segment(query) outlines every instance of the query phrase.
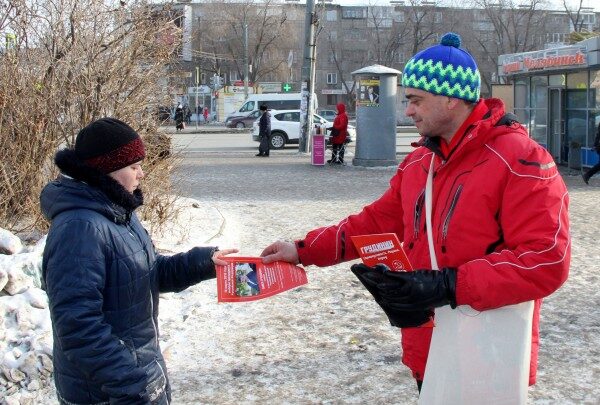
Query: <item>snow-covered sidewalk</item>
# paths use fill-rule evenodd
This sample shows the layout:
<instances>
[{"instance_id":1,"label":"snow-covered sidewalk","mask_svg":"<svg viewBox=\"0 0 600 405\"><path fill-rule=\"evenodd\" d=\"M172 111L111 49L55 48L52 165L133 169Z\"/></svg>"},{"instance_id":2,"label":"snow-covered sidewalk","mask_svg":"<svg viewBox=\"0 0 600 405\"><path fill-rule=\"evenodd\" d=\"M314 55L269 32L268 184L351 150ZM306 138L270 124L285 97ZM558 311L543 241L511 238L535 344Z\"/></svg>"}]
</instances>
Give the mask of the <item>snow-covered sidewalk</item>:
<instances>
[{"instance_id":1,"label":"snow-covered sidewalk","mask_svg":"<svg viewBox=\"0 0 600 405\"><path fill-rule=\"evenodd\" d=\"M264 300L247 303L217 304L215 280L206 281L181 293L161 295L160 312L161 344L166 357L173 390L173 404L309 404L417 403L416 386L407 368L401 364L400 332L389 324L370 296L356 280L346 263L323 269L307 267L309 284ZM197 200L182 199L179 220L162 235L153 234L158 249L166 253L186 250L195 245L217 245L222 248L239 247L242 255L258 255L267 244L277 239L300 237L309 229L332 222L360 209L385 189L394 169L332 168L315 169L303 162L297 163L302 157L273 155L268 161L255 159L249 154L235 154L229 162L219 153L203 157L198 169L201 184L186 187ZM541 346L537 384L528 391L531 404L600 404L600 351L600 279L598 275L600 218L597 214L600 191L597 178L586 187L579 177L566 175L571 201L570 215L573 246L570 277L563 287L544 301L541 316ZM41 244L19 249L11 255L0 255L0 404L56 404L49 363L51 340L45 297L34 281L41 264ZM9 293L4 282L27 273L35 277L21 280L22 291ZM260 187L279 191L266 193ZM0 243L7 244L5 233Z\"/></svg>"}]
</instances>

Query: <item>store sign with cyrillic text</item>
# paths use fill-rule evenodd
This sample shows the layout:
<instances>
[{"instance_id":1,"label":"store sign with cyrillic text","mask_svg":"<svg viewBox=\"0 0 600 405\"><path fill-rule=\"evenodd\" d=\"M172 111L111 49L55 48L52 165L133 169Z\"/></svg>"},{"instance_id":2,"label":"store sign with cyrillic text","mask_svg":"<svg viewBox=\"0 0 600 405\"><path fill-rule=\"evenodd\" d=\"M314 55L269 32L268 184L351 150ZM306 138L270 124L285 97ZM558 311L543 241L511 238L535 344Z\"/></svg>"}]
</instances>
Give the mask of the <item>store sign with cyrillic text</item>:
<instances>
[{"instance_id":1,"label":"store sign with cyrillic text","mask_svg":"<svg viewBox=\"0 0 600 405\"><path fill-rule=\"evenodd\" d=\"M503 55L499 56L500 74L505 76L515 74L534 71L541 71L562 69L572 67L588 67L587 49L584 47L567 47L517 54Z\"/></svg>"}]
</instances>

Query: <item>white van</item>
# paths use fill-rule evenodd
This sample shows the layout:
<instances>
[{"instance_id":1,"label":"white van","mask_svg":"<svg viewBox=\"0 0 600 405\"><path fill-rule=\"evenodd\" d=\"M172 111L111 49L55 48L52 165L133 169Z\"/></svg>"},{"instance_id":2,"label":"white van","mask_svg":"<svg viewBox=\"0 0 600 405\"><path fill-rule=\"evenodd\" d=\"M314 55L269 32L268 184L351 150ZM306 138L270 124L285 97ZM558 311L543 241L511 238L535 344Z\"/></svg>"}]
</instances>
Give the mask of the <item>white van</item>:
<instances>
[{"instance_id":1,"label":"white van","mask_svg":"<svg viewBox=\"0 0 600 405\"><path fill-rule=\"evenodd\" d=\"M253 94L249 96L239 109L228 114L227 118L249 114L250 112L258 110L261 105L266 105L269 110L283 110L300 109L301 99L301 93L268 93L264 94ZM318 104L316 95L313 93L312 102L313 100L313 111L316 111Z\"/></svg>"}]
</instances>

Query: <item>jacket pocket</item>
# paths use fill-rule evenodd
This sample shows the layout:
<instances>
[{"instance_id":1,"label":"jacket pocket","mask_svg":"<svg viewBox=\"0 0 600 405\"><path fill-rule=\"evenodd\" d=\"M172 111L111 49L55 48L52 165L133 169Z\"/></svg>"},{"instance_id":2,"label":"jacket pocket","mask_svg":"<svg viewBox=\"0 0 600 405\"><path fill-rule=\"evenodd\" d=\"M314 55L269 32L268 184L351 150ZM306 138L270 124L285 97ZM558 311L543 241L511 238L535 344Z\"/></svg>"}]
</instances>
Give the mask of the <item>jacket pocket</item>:
<instances>
[{"instance_id":1,"label":"jacket pocket","mask_svg":"<svg viewBox=\"0 0 600 405\"><path fill-rule=\"evenodd\" d=\"M163 368L159 362L156 359L146 366L146 373L148 377L148 383L146 388L146 392L151 403L154 404L168 404L166 388L167 388L167 379Z\"/></svg>"}]
</instances>

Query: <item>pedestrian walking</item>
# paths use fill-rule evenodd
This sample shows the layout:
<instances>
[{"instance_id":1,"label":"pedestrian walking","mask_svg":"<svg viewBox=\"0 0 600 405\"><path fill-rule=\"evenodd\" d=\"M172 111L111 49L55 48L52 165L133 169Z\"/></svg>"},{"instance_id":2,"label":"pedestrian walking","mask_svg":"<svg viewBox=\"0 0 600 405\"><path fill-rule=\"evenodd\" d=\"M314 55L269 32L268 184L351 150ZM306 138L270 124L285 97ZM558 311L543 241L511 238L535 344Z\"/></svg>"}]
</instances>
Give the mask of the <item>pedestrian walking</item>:
<instances>
[{"instance_id":1,"label":"pedestrian walking","mask_svg":"<svg viewBox=\"0 0 600 405\"><path fill-rule=\"evenodd\" d=\"M337 224L310 231L304 238L292 242L276 241L261 252L265 263L280 260L307 265L327 266L358 258L358 252L350 241L353 235L397 233L415 271L391 272L383 266L354 265L351 269L373 296L393 325L402 329L402 362L410 368L420 390L424 375L434 327L422 327L436 310L468 306L479 312L534 301L529 384L535 384L539 341L539 320L541 300L558 289L567 279L570 260L570 246L567 190L551 155L527 135L526 129L506 113L503 102L498 99L480 99L480 73L472 56L460 47L460 36L449 32L435 45L415 54L405 65L402 81L408 103L406 114L412 118L422 137L417 148L403 160L384 194L357 214L345 218ZM462 312L447 310L458 317ZM494 364L499 370L506 365ZM447 346L458 342L448 341Z\"/></svg>"},{"instance_id":2,"label":"pedestrian walking","mask_svg":"<svg viewBox=\"0 0 600 405\"><path fill-rule=\"evenodd\" d=\"M175 117L176 131L182 131L185 127L184 118L185 120L183 107L179 104L178 104L175 111Z\"/></svg>"},{"instance_id":3,"label":"pedestrian walking","mask_svg":"<svg viewBox=\"0 0 600 405\"><path fill-rule=\"evenodd\" d=\"M103 118L89 124L78 133L74 149L63 149L56 153L55 162L61 172L58 179L46 185L40 196L42 211L51 224L44 251L42 266L44 287L48 297L53 333L53 353L54 377L59 404L169 404L171 395L166 366L159 346L158 309L160 293L181 291L192 285L215 277L215 264L226 265L222 257L237 250L229 249L219 251L217 247L195 247L187 252L167 257L157 253L150 238L134 212L144 201L139 185L143 177L142 162L145 156L145 148L141 138L130 126L114 118Z\"/></svg>"},{"instance_id":4,"label":"pedestrian walking","mask_svg":"<svg viewBox=\"0 0 600 405\"><path fill-rule=\"evenodd\" d=\"M585 173L582 175L583 179L586 184L589 184L589 179L595 174L600 171L600 123L599 123L593 146L598 155L599 159L599 161Z\"/></svg>"},{"instance_id":5,"label":"pedestrian walking","mask_svg":"<svg viewBox=\"0 0 600 405\"><path fill-rule=\"evenodd\" d=\"M343 164L345 145L347 138L348 118L346 112L346 106L342 103L338 103L336 107L337 111L337 114L334 120L331 132L332 158L327 163L338 164Z\"/></svg>"},{"instance_id":6,"label":"pedestrian walking","mask_svg":"<svg viewBox=\"0 0 600 405\"><path fill-rule=\"evenodd\" d=\"M267 110L267 106L263 104L259 108L262 114L259 120L259 137L260 141L258 154L255 156L265 157L269 157L270 147L271 125L270 113Z\"/></svg>"}]
</instances>

